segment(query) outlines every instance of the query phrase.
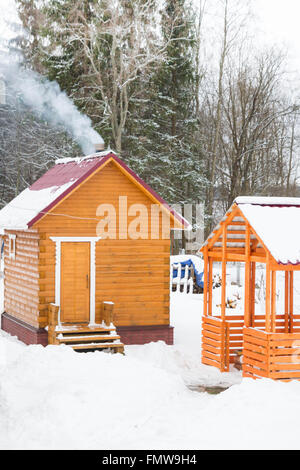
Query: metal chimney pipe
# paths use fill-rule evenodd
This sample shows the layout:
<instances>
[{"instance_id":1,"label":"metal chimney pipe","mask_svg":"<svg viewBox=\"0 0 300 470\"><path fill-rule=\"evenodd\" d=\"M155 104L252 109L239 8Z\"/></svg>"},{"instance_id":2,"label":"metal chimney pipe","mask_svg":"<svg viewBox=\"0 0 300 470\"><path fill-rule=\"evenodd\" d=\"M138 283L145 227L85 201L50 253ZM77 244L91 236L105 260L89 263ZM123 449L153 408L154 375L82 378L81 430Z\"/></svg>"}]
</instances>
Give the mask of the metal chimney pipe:
<instances>
[{"instance_id":1,"label":"metal chimney pipe","mask_svg":"<svg viewBox=\"0 0 300 470\"><path fill-rule=\"evenodd\" d=\"M97 153L103 151L105 148L105 144L103 143L99 143L95 144L95 152Z\"/></svg>"}]
</instances>

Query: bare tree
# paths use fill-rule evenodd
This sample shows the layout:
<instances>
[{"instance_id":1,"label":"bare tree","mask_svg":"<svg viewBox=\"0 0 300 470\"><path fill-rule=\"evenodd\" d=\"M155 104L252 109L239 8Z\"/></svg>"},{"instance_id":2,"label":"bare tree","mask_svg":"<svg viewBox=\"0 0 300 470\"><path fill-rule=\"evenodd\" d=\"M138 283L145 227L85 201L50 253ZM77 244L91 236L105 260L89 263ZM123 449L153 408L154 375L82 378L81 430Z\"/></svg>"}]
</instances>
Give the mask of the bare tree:
<instances>
[{"instance_id":1,"label":"bare tree","mask_svg":"<svg viewBox=\"0 0 300 470\"><path fill-rule=\"evenodd\" d=\"M228 190L227 195L227 206L231 204L235 197L242 194L251 194L255 191L261 192L271 188L278 176L280 167L286 166L287 161L286 154L283 155L282 151L286 143L279 131L275 132L275 124L286 132L286 117L295 111L295 106L283 102L279 87L281 75L282 56L272 50L260 55L250 67L245 59L236 71L233 67L228 71L226 79L226 94L223 98L223 123L221 140L222 144L222 157L219 167L227 179ZM294 145L292 137L290 147Z\"/></svg>"},{"instance_id":2,"label":"bare tree","mask_svg":"<svg viewBox=\"0 0 300 470\"><path fill-rule=\"evenodd\" d=\"M208 224L207 231L211 232L213 221L213 215L214 193L216 178L216 168L218 156L218 148L220 141L220 135L222 115L222 110L224 81L224 77L226 62L229 54L241 39L241 33L243 29L248 12L244 3L241 8L241 3L234 0L218 0L223 13L221 39L221 44L218 63L216 102L216 106L214 116L214 134L209 159L209 173L210 185L207 197L207 214Z\"/></svg>"},{"instance_id":3,"label":"bare tree","mask_svg":"<svg viewBox=\"0 0 300 470\"><path fill-rule=\"evenodd\" d=\"M195 111L197 118L200 114L200 101L201 89L200 91L201 83L201 79L205 72L203 65L201 62L202 47L203 39L203 22L206 12L206 8L207 4L206 0L199 0L199 5L196 11L197 16L198 16L196 24L196 34L195 57L195 69L196 73L195 88L195 100L196 104Z\"/></svg>"},{"instance_id":4,"label":"bare tree","mask_svg":"<svg viewBox=\"0 0 300 470\"><path fill-rule=\"evenodd\" d=\"M98 116L92 116L95 124L104 127L107 118L112 131L113 143L118 153L122 151L122 136L124 132L128 115L130 102L134 99L136 91L135 85L142 75L145 76L154 66L159 64L164 58L169 41L162 41L158 33L156 6L156 0L136 0L132 1L118 0L103 0L89 4L89 8L84 8L82 2L77 0L70 11L66 22L56 22L55 27L58 32L59 44L64 50L75 43L83 51L86 70L85 78L86 88L91 91L90 100L94 100L95 107L98 111ZM51 44L52 51L58 44ZM76 99L81 100L77 95ZM48 28L52 26L48 23Z\"/></svg>"}]
</instances>

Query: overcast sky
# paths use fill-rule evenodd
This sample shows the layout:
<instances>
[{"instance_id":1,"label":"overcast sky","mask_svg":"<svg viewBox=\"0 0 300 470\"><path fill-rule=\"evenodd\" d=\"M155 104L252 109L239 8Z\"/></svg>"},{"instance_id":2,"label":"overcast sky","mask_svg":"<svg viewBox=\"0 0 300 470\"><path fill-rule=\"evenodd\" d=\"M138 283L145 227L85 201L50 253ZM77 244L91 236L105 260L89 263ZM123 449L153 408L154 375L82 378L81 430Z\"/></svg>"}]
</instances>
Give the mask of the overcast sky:
<instances>
[{"instance_id":1,"label":"overcast sky","mask_svg":"<svg viewBox=\"0 0 300 470\"><path fill-rule=\"evenodd\" d=\"M283 44L288 48L289 64L292 69L297 69L298 73L300 73L300 30L299 26L300 16L300 0L254 0L254 12L260 18L259 26L264 32L266 40L278 44L278 45Z\"/></svg>"},{"instance_id":2,"label":"overcast sky","mask_svg":"<svg viewBox=\"0 0 300 470\"><path fill-rule=\"evenodd\" d=\"M300 76L300 29L299 25L300 17L300 0L252 0L254 14L257 18L256 26L261 32L259 41L265 42L277 43L280 47L283 43L288 50L289 58L289 68L294 71L297 70ZM16 18L14 0L0 0L0 9L1 13L0 20L0 38L6 39L12 36L12 32L5 22ZM239 0L242 2L245 0Z\"/></svg>"},{"instance_id":3,"label":"overcast sky","mask_svg":"<svg viewBox=\"0 0 300 470\"><path fill-rule=\"evenodd\" d=\"M15 4L14 0L0 0L0 9L1 13L0 18L0 30L1 38L6 37L7 37L7 35L11 36L11 33L10 28L7 24L7 21L13 20L17 17L16 11Z\"/></svg>"}]
</instances>

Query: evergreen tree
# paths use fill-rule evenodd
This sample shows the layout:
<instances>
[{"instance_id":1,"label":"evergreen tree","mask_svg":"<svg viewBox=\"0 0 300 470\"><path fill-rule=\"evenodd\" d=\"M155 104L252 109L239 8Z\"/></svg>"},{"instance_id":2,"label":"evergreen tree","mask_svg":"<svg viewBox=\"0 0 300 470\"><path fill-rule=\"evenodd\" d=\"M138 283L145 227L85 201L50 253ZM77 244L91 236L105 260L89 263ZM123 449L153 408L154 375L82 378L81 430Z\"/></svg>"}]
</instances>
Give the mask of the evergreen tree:
<instances>
[{"instance_id":1,"label":"evergreen tree","mask_svg":"<svg viewBox=\"0 0 300 470\"><path fill-rule=\"evenodd\" d=\"M165 60L159 68L149 77L143 77L145 94L137 99L136 108L137 112L131 122L133 126L131 135L129 132L127 148L136 147L137 151L132 151L130 159L132 163L145 178L171 203L198 202L203 200L205 180L202 175L203 159L203 154L196 135L195 96L194 92L196 80L195 63L194 56L195 52L194 29L192 17L192 8L190 2L185 0L166 0L161 18L162 37L167 44Z\"/></svg>"},{"instance_id":2,"label":"evergreen tree","mask_svg":"<svg viewBox=\"0 0 300 470\"><path fill-rule=\"evenodd\" d=\"M168 202L175 203L195 202L202 199L203 188L202 167L202 152L196 137L195 98L195 50L194 27L190 0L165 0L160 11L158 0L64 0L48 0L41 8L39 0L18 0L21 18L30 38L23 45L32 66L58 82L60 86L93 121L96 130L100 132L107 144L111 144L142 178L154 187ZM158 17L160 21L153 27Z\"/></svg>"}]
</instances>

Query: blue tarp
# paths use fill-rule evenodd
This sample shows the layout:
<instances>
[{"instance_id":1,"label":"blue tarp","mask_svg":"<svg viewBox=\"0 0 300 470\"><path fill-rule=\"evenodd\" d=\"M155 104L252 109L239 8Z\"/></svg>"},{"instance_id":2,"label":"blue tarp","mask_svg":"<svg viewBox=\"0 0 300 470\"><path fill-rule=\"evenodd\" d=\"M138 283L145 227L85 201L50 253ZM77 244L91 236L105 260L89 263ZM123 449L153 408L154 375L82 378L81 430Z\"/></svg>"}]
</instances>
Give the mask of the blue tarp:
<instances>
[{"instance_id":1,"label":"blue tarp","mask_svg":"<svg viewBox=\"0 0 300 470\"><path fill-rule=\"evenodd\" d=\"M203 276L204 272L203 271L201 272L197 271L194 264L191 259L189 259L185 261L180 261L181 267L184 268L187 264L190 268L191 264L194 268L196 283L199 287L203 288L204 287ZM173 272L173 278L176 278L177 276L177 269L174 269ZM184 276L184 269L182 269L181 272L181 278L185 277Z\"/></svg>"}]
</instances>

